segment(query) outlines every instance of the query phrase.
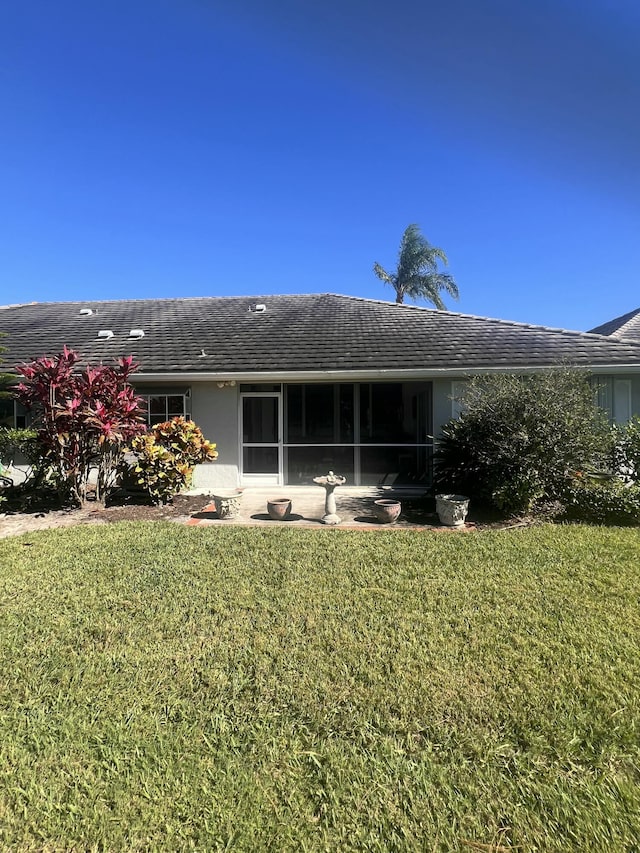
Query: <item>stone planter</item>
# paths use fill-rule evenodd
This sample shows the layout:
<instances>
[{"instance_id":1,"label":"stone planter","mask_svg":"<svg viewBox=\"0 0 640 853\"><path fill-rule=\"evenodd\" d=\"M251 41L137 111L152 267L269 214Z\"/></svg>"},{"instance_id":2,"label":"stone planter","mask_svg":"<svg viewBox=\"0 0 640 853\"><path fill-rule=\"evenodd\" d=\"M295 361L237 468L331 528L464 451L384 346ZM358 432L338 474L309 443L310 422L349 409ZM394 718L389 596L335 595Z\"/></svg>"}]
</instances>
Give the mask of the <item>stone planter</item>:
<instances>
[{"instance_id":1,"label":"stone planter","mask_svg":"<svg viewBox=\"0 0 640 853\"><path fill-rule=\"evenodd\" d=\"M446 526L457 527L463 526L468 512L469 500L466 496L453 494L441 494L436 496L436 510L441 523Z\"/></svg>"},{"instance_id":2,"label":"stone planter","mask_svg":"<svg viewBox=\"0 0 640 853\"><path fill-rule=\"evenodd\" d=\"M401 510L401 505L400 501L389 499L382 499L374 501L374 513L379 523L394 523L399 517Z\"/></svg>"},{"instance_id":3,"label":"stone planter","mask_svg":"<svg viewBox=\"0 0 640 853\"><path fill-rule=\"evenodd\" d=\"M225 493L213 496L216 512L219 518L224 519L232 519L238 516L240 511L240 503L242 491L236 489Z\"/></svg>"},{"instance_id":4,"label":"stone planter","mask_svg":"<svg viewBox=\"0 0 640 853\"><path fill-rule=\"evenodd\" d=\"M290 499L286 498L278 498L267 501L267 510L271 519L281 521L286 519L290 515L292 507L292 503Z\"/></svg>"}]
</instances>

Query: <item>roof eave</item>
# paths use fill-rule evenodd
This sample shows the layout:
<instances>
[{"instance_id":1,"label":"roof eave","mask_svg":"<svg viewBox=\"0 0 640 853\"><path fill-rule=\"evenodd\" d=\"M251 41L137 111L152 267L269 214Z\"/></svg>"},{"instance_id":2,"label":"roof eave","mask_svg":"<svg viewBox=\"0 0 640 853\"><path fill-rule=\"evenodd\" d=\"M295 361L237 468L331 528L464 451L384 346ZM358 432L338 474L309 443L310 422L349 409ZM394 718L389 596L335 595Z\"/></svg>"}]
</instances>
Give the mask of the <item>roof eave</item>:
<instances>
[{"instance_id":1,"label":"roof eave","mask_svg":"<svg viewBox=\"0 0 640 853\"><path fill-rule=\"evenodd\" d=\"M387 379L440 379L465 377L480 374L508 373L525 374L560 369L563 365L558 364L537 366L508 365L448 368L429 368L357 370L337 370L212 372L147 372L141 371L135 374L136 381L163 382L174 382L178 380L193 382L209 382L232 381L249 383L254 382L298 382L325 379L333 381L360 381ZM630 364L614 365L567 365L576 369L601 374L621 374L640 373L640 364Z\"/></svg>"}]
</instances>

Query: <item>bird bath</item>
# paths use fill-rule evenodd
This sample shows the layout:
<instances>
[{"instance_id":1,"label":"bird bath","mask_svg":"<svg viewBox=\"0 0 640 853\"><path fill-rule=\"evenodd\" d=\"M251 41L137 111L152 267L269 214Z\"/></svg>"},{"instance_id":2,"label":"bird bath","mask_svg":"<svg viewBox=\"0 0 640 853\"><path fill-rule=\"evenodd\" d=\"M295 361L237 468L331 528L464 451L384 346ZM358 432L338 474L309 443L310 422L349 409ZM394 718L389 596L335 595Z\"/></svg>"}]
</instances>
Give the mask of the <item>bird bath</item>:
<instances>
[{"instance_id":1,"label":"bird bath","mask_svg":"<svg viewBox=\"0 0 640 853\"><path fill-rule=\"evenodd\" d=\"M329 471L327 475L320 476L313 478L314 483L324 487L326 492L325 501L325 514L322 519L322 523L330 525L336 525L340 523L341 519L336 512L336 504L334 491L337 486L343 486L346 482L346 478L340 475L336 475L333 471Z\"/></svg>"}]
</instances>

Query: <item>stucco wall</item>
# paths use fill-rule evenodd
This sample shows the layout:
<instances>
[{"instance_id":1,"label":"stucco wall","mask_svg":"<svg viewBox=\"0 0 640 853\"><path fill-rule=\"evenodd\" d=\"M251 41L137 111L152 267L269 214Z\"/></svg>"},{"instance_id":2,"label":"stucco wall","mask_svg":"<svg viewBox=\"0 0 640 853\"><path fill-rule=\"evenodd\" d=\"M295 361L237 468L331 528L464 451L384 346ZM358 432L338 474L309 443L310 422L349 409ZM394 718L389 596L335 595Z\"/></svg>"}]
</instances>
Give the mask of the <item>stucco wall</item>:
<instances>
[{"instance_id":1,"label":"stucco wall","mask_svg":"<svg viewBox=\"0 0 640 853\"><path fill-rule=\"evenodd\" d=\"M438 437L444 424L452 418L452 380L433 380L433 433L436 444Z\"/></svg>"},{"instance_id":2,"label":"stucco wall","mask_svg":"<svg viewBox=\"0 0 640 853\"><path fill-rule=\"evenodd\" d=\"M239 426L238 421L238 386L219 388L215 382L192 383L191 415L194 421L202 430L206 438L217 445L218 457L215 462L197 466L194 476L194 488L212 489L229 487L236 488L239 482L238 453Z\"/></svg>"}]
</instances>

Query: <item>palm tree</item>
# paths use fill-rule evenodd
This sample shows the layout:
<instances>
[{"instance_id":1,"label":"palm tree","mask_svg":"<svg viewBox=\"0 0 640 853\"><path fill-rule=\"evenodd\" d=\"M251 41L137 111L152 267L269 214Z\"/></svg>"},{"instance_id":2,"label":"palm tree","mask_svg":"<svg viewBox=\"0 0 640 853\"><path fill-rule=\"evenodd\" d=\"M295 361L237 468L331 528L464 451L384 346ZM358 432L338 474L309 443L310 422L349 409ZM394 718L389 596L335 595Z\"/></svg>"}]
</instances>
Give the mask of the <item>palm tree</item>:
<instances>
[{"instance_id":1,"label":"palm tree","mask_svg":"<svg viewBox=\"0 0 640 853\"><path fill-rule=\"evenodd\" d=\"M441 261L446 265L448 261L443 249L431 245L421 233L418 225L410 224L404 232L400 247L398 265L394 274L387 273L378 263L374 264L373 271L381 280L394 288L396 293L396 302L402 305L405 295L415 300L421 298L427 300L440 310L447 310L440 296L440 291L445 291L455 299L459 297L458 288L452 276L439 272L437 262Z\"/></svg>"}]
</instances>

